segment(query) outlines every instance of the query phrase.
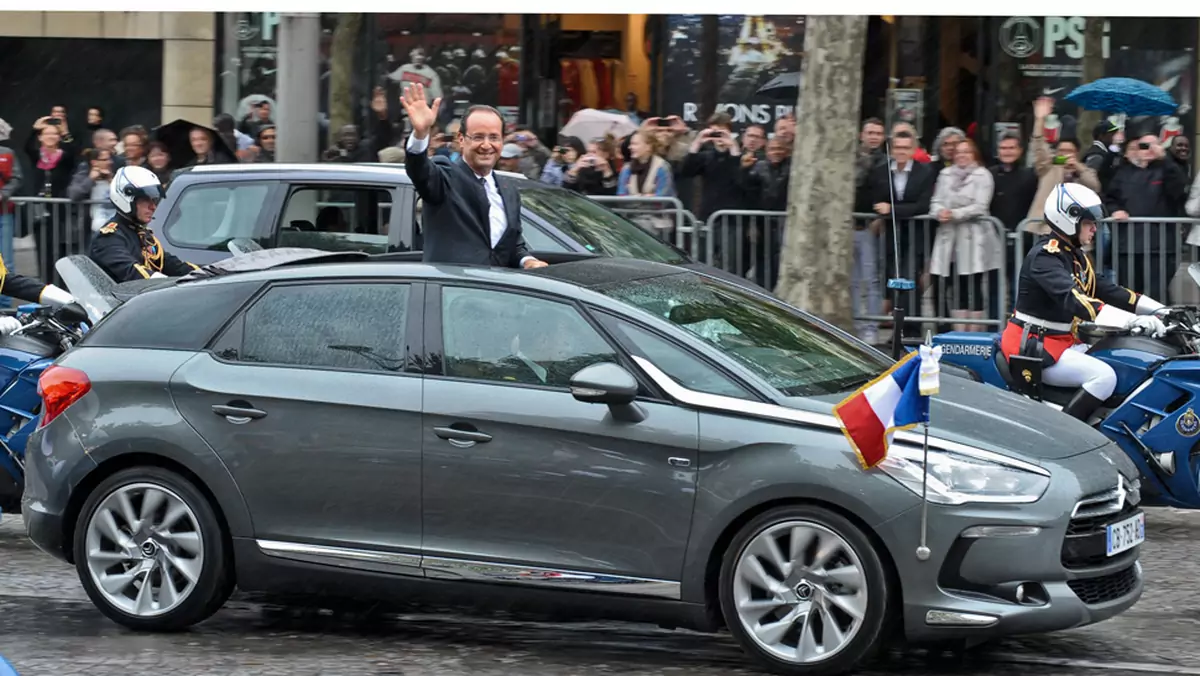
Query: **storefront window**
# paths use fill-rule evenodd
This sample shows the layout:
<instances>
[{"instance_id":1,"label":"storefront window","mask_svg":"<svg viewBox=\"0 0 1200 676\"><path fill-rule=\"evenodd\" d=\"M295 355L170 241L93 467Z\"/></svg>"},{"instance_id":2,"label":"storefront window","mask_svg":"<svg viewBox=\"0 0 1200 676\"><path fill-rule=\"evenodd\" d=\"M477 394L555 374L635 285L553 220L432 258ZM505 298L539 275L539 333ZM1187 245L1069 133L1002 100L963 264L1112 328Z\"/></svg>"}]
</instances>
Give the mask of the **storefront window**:
<instances>
[{"instance_id":1,"label":"storefront window","mask_svg":"<svg viewBox=\"0 0 1200 676\"><path fill-rule=\"evenodd\" d=\"M381 14L375 16L379 44L375 52L380 60L375 67L388 91L389 101L396 101L406 83L419 83L425 86L430 101L439 97L443 100L438 122L443 126L461 116L471 104L484 104L498 107L509 121L517 121L520 102L520 16L495 14Z\"/></svg>"},{"instance_id":2,"label":"storefront window","mask_svg":"<svg viewBox=\"0 0 1200 676\"><path fill-rule=\"evenodd\" d=\"M800 57L803 50L804 16L720 15L719 21L717 110L729 113L738 129L750 124L771 125L779 118L792 113L798 96ZM672 15L667 20L668 40L663 78L663 98L666 114L679 114L687 124L704 123L699 119L702 81L702 15Z\"/></svg>"},{"instance_id":3,"label":"storefront window","mask_svg":"<svg viewBox=\"0 0 1200 676\"><path fill-rule=\"evenodd\" d=\"M1044 95L1057 99L1054 114L1047 122L1046 137L1090 139L1092 130L1080 128L1080 107L1064 99L1071 91L1094 77L1127 77L1151 83L1169 94L1179 106L1177 114L1152 118L1130 118L1117 114L1123 111L1100 111L1128 129L1156 131L1164 142L1177 135L1193 135L1195 127L1196 30L1194 20L1169 18L1006 17L990 21L995 57L992 79L996 88L996 128L1020 128L1027 136L1032 126L1032 101ZM1103 22L1102 30L1089 33L1089 22Z\"/></svg>"}]
</instances>

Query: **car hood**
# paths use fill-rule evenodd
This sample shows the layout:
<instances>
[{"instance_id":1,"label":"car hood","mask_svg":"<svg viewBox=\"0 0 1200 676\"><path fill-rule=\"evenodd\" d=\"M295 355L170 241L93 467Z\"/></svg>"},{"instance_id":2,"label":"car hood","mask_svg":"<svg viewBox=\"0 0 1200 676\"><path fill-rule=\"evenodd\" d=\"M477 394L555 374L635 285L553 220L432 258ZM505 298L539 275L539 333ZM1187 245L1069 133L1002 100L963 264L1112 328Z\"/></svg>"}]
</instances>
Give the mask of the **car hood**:
<instances>
[{"instance_id":1,"label":"car hood","mask_svg":"<svg viewBox=\"0 0 1200 676\"><path fill-rule=\"evenodd\" d=\"M930 409L930 436L1033 462L1066 458L1106 445L1109 441L1100 432L1046 405L1004 390L959 378L940 378L940 393L933 397ZM829 413L848 394L837 394L828 396L785 399L782 403L789 407Z\"/></svg>"}]
</instances>

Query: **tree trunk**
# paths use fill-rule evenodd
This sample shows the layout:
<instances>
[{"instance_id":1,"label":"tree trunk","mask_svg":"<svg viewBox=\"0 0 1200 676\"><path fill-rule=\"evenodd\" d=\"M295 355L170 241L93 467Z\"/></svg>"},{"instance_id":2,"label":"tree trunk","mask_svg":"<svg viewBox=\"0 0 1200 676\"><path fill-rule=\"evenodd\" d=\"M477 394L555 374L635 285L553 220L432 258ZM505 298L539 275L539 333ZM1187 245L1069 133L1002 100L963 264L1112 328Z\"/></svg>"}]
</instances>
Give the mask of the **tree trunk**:
<instances>
[{"instance_id":1,"label":"tree trunk","mask_svg":"<svg viewBox=\"0 0 1200 676\"><path fill-rule=\"evenodd\" d=\"M362 13L344 13L338 15L330 49L331 72L330 76L329 105L330 123L328 131L329 136L328 143L333 144L342 126L354 123L352 92L356 51L361 31L363 17Z\"/></svg>"},{"instance_id":2,"label":"tree trunk","mask_svg":"<svg viewBox=\"0 0 1200 676\"><path fill-rule=\"evenodd\" d=\"M1105 62L1103 52L1104 28L1107 19L1103 17L1088 17L1086 21L1082 78L1081 84L1086 84L1105 77ZM1092 131L1101 118L1101 112L1081 110L1078 119L1076 136L1084 147L1079 150L1084 150L1096 139L1092 138Z\"/></svg>"},{"instance_id":3,"label":"tree trunk","mask_svg":"<svg viewBox=\"0 0 1200 676\"><path fill-rule=\"evenodd\" d=\"M849 331L854 327L850 289L854 236L852 217L855 191L854 160L857 147L867 16L811 16L806 19L801 84L796 116L797 124L789 187L788 211L777 293L782 299Z\"/></svg>"}]
</instances>

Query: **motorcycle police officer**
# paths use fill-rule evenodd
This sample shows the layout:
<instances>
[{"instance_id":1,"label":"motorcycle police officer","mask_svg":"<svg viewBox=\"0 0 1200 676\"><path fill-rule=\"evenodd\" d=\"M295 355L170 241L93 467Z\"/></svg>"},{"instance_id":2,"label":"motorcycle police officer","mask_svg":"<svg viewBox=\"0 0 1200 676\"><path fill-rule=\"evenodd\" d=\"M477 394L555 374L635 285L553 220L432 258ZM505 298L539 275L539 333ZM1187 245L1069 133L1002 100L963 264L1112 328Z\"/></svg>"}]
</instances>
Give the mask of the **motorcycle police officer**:
<instances>
[{"instance_id":1,"label":"motorcycle police officer","mask_svg":"<svg viewBox=\"0 0 1200 676\"><path fill-rule=\"evenodd\" d=\"M1062 411L1086 422L1099 406L1112 395L1117 383L1116 373L1108 364L1085 353L1089 346L1079 340L1074 331L1079 321L1087 321L1109 327L1137 329L1153 337L1165 335L1166 327L1158 315L1165 309L1161 303L1116 284L1096 274L1083 248L1093 241L1098 223L1105 217L1101 198L1093 191L1079 184L1063 183L1054 187L1044 203L1044 217L1052 232L1037 242L1028 254L1021 270L1014 311L1001 337L1001 350L1007 360L1014 355L1042 358L1042 382L1052 386L1081 388Z\"/></svg>"},{"instance_id":2,"label":"motorcycle police officer","mask_svg":"<svg viewBox=\"0 0 1200 676\"><path fill-rule=\"evenodd\" d=\"M161 183L154 173L143 167L127 166L117 170L110 184L109 196L117 211L112 220L101 228L92 242L89 253L91 259L118 283L146 278L184 275L198 268L165 251L152 231L147 227L164 193Z\"/></svg>"}]
</instances>

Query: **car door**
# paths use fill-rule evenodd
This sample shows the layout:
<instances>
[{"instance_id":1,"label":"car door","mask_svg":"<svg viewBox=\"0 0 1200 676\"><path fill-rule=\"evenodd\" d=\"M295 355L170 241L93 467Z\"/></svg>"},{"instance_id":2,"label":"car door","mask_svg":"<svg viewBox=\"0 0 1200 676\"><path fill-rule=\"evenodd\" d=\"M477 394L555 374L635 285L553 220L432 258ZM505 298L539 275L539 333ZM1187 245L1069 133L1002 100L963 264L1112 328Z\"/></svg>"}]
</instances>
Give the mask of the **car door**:
<instances>
[{"instance_id":1,"label":"car door","mask_svg":"<svg viewBox=\"0 0 1200 676\"><path fill-rule=\"evenodd\" d=\"M530 581L526 566L542 568L537 580L596 582L614 592L675 594L680 576L695 497L698 413L644 397L637 402L648 415L639 423L615 421L607 406L576 401L567 389L571 375L589 365L604 362L628 363L578 305L566 299L529 295L506 289L430 285L426 313L426 341L434 369L424 380L423 522L424 564L430 574ZM610 577L565 575L573 570Z\"/></svg>"},{"instance_id":2,"label":"car door","mask_svg":"<svg viewBox=\"0 0 1200 676\"><path fill-rule=\"evenodd\" d=\"M235 479L251 512L256 538L286 549L296 543L409 553L414 567L420 549L421 375L416 367L409 369L409 357L420 354L422 285L386 280L324 281L272 285L251 302L215 342L213 348L183 365L172 379L172 391L184 416L215 450Z\"/></svg>"},{"instance_id":3,"label":"car door","mask_svg":"<svg viewBox=\"0 0 1200 676\"><path fill-rule=\"evenodd\" d=\"M392 185L351 182L304 180L289 182L286 187L286 195L276 223L274 246L309 248L331 251L361 251L374 254L387 253L396 188Z\"/></svg>"}]
</instances>

